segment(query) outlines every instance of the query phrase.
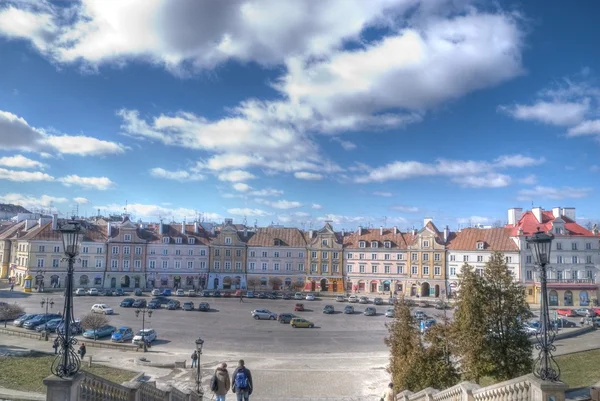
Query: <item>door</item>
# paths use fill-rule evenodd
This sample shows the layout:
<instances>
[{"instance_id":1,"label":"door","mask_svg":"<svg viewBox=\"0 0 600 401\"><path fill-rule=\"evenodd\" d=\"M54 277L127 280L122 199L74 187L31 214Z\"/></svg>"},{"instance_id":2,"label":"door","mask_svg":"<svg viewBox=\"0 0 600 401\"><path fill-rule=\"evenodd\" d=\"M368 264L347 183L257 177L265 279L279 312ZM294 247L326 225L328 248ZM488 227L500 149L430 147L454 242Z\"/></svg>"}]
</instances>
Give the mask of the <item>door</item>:
<instances>
[{"instance_id":1,"label":"door","mask_svg":"<svg viewBox=\"0 0 600 401\"><path fill-rule=\"evenodd\" d=\"M370 285L370 292L377 292L377 282L372 282Z\"/></svg>"},{"instance_id":2,"label":"door","mask_svg":"<svg viewBox=\"0 0 600 401\"><path fill-rule=\"evenodd\" d=\"M112 277L111 280L111 285L110 283L111 288L116 288L116 286L117 282L115 277Z\"/></svg>"}]
</instances>

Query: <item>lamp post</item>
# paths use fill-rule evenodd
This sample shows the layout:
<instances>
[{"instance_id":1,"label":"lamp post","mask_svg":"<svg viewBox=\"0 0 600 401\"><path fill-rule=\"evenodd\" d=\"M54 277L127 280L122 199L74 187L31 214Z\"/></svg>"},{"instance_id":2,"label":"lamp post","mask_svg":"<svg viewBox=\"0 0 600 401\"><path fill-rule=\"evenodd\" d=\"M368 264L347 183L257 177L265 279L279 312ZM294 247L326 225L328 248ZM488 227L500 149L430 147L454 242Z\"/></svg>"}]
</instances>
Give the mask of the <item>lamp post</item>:
<instances>
[{"instance_id":1,"label":"lamp post","mask_svg":"<svg viewBox=\"0 0 600 401\"><path fill-rule=\"evenodd\" d=\"M148 314L148 318L150 318L153 312L152 310L145 307L143 308L138 308L135 312L136 317L137 319L141 313L142 317L142 334L143 352L147 352L147 343L145 337L145 318L146 314Z\"/></svg>"},{"instance_id":2,"label":"lamp post","mask_svg":"<svg viewBox=\"0 0 600 401\"><path fill-rule=\"evenodd\" d=\"M551 246L554 236L541 231L538 226L538 230L532 236L526 237L526 241L530 246L532 250L534 262L539 273L541 288L541 294L540 329L536 334L537 343L534 347L540 352L534 363L533 372L535 376L543 380L554 381L558 381L560 376L560 368L551 353L557 349L553 344L556 334L555 329L551 323L549 312L547 285L547 269L546 267L550 260Z\"/></svg>"},{"instance_id":3,"label":"lamp post","mask_svg":"<svg viewBox=\"0 0 600 401\"><path fill-rule=\"evenodd\" d=\"M81 223L73 218L60 226L58 230L61 233L65 258L68 263L67 273L65 287L65 298L62 330L57 330L60 346L60 350L58 355L53 362L51 368L52 373L60 377L72 377L79 371L81 364L81 360L74 350L74 346L77 342L72 333L71 325L74 320L73 313L73 280L74 264L79 252L83 236L84 229Z\"/></svg>"},{"instance_id":4,"label":"lamp post","mask_svg":"<svg viewBox=\"0 0 600 401\"><path fill-rule=\"evenodd\" d=\"M40 303L43 309L45 305L45 315L48 315L48 309L53 307L54 303L53 299L46 297L47 298L42 298L42 299Z\"/></svg>"},{"instance_id":5,"label":"lamp post","mask_svg":"<svg viewBox=\"0 0 600 401\"><path fill-rule=\"evenodd\" d=\"M196 350L198 354L197 367L196 381L197 387L196 392L201 396L203 395L203 391L201 385L201 372L200 365L201 361L200 361L202 353L202 349L204 341L199 336L199 338L195 340Z\"/></svg>"}]
</instances>

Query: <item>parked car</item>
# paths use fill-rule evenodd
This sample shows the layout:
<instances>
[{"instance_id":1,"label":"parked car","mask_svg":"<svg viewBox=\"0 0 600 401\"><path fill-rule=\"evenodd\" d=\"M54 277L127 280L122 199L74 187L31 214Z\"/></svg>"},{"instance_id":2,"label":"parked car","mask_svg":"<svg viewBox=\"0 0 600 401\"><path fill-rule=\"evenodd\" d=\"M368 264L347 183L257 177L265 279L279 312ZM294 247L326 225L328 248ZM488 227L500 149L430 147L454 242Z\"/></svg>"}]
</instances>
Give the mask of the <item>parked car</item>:
<instances>
[{"instance_id":1,"label":"parked car","mask_svg":"<svg viewBox=\"0 0 600 401\"><path fill-rule=\"evenodd\" d=\"M414 318L417 320L422 320L426 319L427 316L426 315L423 311L419 311L419 310L414 313Z\"/></svg>"},{"instance_id":2,"label":"parked car","mask_svg":"<svg viewBox=\"0 0 600 401\"><path fill-rule=\"evenodd\" d=\"M129 341L133 339L134 335L133 329L129 327L123 326L114 331L111 336L111 341L116 342L122 342Z\"/></svg>"},{"instance_id":3,"label":"parked car","mask_svg":"<svg viewBox=\"0 0 600 401\"><path fill-rule=\"evenodd\" d=\"M96 330L88 330L83 333L83 337L85 338L92 339L96 339L111 336L116 330L117 329L113 326L109 325L106 325Z\"/></svg>"},{"instance_id":4,"label":"parked car","mask_svg":"<svg viewBox=\"0 0 600 401\"><path fill-rule=\"evenodd\" d=\"M355 312L354 307L351 305L346 305L344 309L344 314L354 314Z\"/></svg>"},{"instance_id":5,"label":"parked car","mask_svg":"<svg viewBox=\"0 0 600 401\"><path fill-rule=\"evenodd\" d=\"M139 330L133 338L132 340L132 344L137 345L142 344L143 339L147 340L146 341L151 343L157 339L157 334L155 330L151 328L147 328L149 329Z\"/></svg>"},{"instance_id":6,"label":"parked car","mask_svg":"<svg viewBox=\"0 0 600 401\"><path fill-rule=\"evenodd\" d=\"M267 297L268 296L264 293L262 292L258 294L258 298L261 299L266 299Z\"/></svg>"},{"instance_id":7,"label":"parked car","mask_svg":"<svg viewBox=\"0 0 600 401\"><path fill-rule=\"evenodd\" d=\"M357 295L352 295L348 297L348 302L351 303L358 303L359 300Z\"/></svg>"},{"instance_id":8,"label":"parked car","mask_svg":"<svg viewBox=\"0 0 600 401\"><path fill-rule=\"evenodd\" d=\"M194 303L190 301L183 303L182 309L185 311L193 311L194 309Z\"/></svg>"},{"instance_id":9,"label":"parked car","mask_svg":"<svg viewBox=\"0 0 600 401\"><path fill-rule=\"evenodd\" d=\"M197 295L196 291L193 289L191 289L187 291L187 296L192 297L196 297Z\"/></svg>"},{"instance_id":10,"label":"parked car","mask_svg":"<svg viewBox=\"0 0 600 401\"><path fill-rule=\"evenodd\" d=\"M160 301L157 299L153 299L147 304L147 308L150 309L159 309L161 306Z\"/></svg>"},{"instance_id":11,"label":"parked car","mask_svg":"<svg viewBox=\"0 0 600 401\"><path fill-rule=\"evenodd\" d=\"M88 295L93 296L98 296L99 292L98 294L98 289L94 288L90 288L87 292Z\"/></svg>"},{"instance_id":12,"label":"parked car","mask_svg":"<svg viewBox=\"0 0 600 401\"><path fill-rule=\"evenodd\" d=\"M575 317L578 315L572 309L566 308L562 308L556 310L557 315L561 316L570 317Z\"/></svg>"},{"instance_id":13,"label":"parked car","mask_svg":"<svg viewBox=\"0 0 600 401\"><path fill-rule=\"evenodd\" d=\"M166 305L166 309L169 310L173 310L180 309L181 306L180 301L176 300L170 300Z\"/></svg>"},{"instance_id":14,"label":"parked car","mask_svg":"<svg viewBox=\"0 0 600 401\"><path fill-rule=\"evenodd\" d=\"M120 303L120 307L132 307L135 301L135 299L133 298L124 298Z\"/></svg>"},{"instance_id":15,"label":"parked car","mask_svg":"<svg viewBox=\"0 0 600 401\"><path fill-rule=\"evenodd\" d=\"M141 296L143 296L143 292L142 289L138 288L137 287L134 291L134 295L138 297Z\"/></svg>"},{"instance_id":16,"label":"parked car","mask_svg":"<svg viewBox=\"0 0 600 401\"><path fill-rule=\"evenodd\" d=\"M564 318L559 318L551 321L552 324L556 327L561 328L572 328L577 327L577 323L568 320Z\"/></svg>"},{"instance_id":17,"label":"parked car","mask_svg":"<svg viewBox=\"0 0 600 401\"><path fill-rule=\"evenodd\" d=\"M91 308L91 312L94 313L102 313L106 315L110 315L114 313L114 311L112 308L105 304L94 304Z\"/></svg>"},{"instance_id":18,"label":"parked car","mask_svg":"<svg viewBox=\"0 0 600 401\"><path fill-rule=\"evenodd\" d=\"M434 306L436 310L437 309L444 310L449 308L449 304L445 302L440 300L441 301L436 302Z\"/></svg>"},{"instance_id":19,"label":"parked car","mask_svg":"<svg viewBox=\"0 0 600 401\"><path fill-rule=\"evenodd\" d=\"M532 336L536 335L539 329L530 325L526 323L524 323L523 325L522 323L521 330L528 336Z\"/></svg>"},{"instance_id":20,"label":"parked car","mask_svg":"<svg viewBox=\"0 0 600 401\"><path fill-rule=\"evenodd\" d=\"M132 307L137 308L141 308L146 307L147 303L145 299L142 299L138 298L133 302Z\"/></svg>"},{"instance_id":21,"label":"parked car","mask_svg":"<svg viewBox=\"0 0 600 401\"><path fill-rule=\"evenodd\" d=\"M40 332L44 331L51 332L55 332L57 327L63 321L62 317L58 318L56 318L49 321L36 327L35 328L36 331Z\"/></svg>"},{"instance_id":22,"label":"parked car","mask_svg":"<svg viewBox=\"0 0 600 401\"><path fill-rule=\"evenodd\" d=\"M290 323L291 327L296 328L312 328L314 327L314 323L302 318L295 318L290 321Z\"/></svg>"},{"instance_id":23,"label":"parked car","mask_svg":"<svg viewBox=\"0 0 600 401\"><path fill-rule=\"evenodd\" d=\"M300 303L296 303L294 309L294 311L303 311L305 310L304 305L305 304Z\"/></svg>"},{"instance_id":24,"label":"parked car","mask_svg":"<svg viewBox=\"0 0 600 401\"><path fill-rule=\"evenodd\" d=\"M210 307L209 303L205 302L200 302L198 306L198 310L201 311L205 312L210 311Z\"/></svg>"},{"instance_id":25,"label":"parked car","mask_svg":"<svg viewBox=\"0 0 600 401\"><path fill-rule=\"evenodd\" d=\"M224 291L222 295L224 297L231 297L231 292L227 291Z\"/></svg>"},{"instance_id":26,"label":"parked car","mask_svg":"<svg viewBox=\"0 0 600 401\"><path fill-rule=\"evenodd\" d=\"M256 320L263 319L267 319L274 320L277 318L277 314L271 312L267 309L257 309L252 311L251 310L251 314Z\"/></svg>"},{"instance_id":27,"label":"parked car","mask_svg":"<svg viewBox=\"0 0 600 401\"><path fill-rule=\"evenodd\" d=\"M398 298L394 297L390 297L388 300L388 304L390 305L394 305L398 303L399 302Z\"/></svg>"},{"instance_id":28,"label":"parked car","mask_svg":"<svg viewBox=\"0 0 600 401\"><path fill-rule=\"evenodd\" d=\"M423 333L429 329L436 324L436 320L434 319L427 319L426 321L425 319L421 328L421 332Z\"/></svg>"},{"instance_id":29,"label":"parked car","mask_svg":"<svg viewBox=\"0 0 600 401\"><path fill-rule=\"evenodd\" d=\"M361 296L359 299L359 303L362 304L368 304L369 302L369 301L368 297L364 296Z\"/></svg>"},{"instance_id":30,"label":"parked car","mask_svg":"<svg viewBox=\"0 0 600 401\"><path fill-rule=\"evenodd\" d=\"M165 296L165 297L173 295L172 294L172 293L170 289L163 289L163 290L161 295Z\"/></svg>"},{"instance_id":31,"label":"parked car","mask_svg":"<svg viewBox=\"0 0 600 401\"><path fill-rule=\"evenodd\" d=\"M101 296L112 296L113 294L112 290L110 289L101 289L98 291L98 295Z\"/></svg>"},{"instance_id":32,"label":"parked car","mask_svg":"<svg viewBox=\"0 0 600 401\"><path fill-rule=\"evenodd\" d=\"M115 290L115 295L118 296L124 296L125 294L124 290L120 288Z\"/></svg>"},{"instance_id":33,"label":"parked car","mask_svg":"<svg viewBox=\"0 0 600 401\"><path fill-rule=\"evenodd\" d=\"M346 298L342 295L337 295L335 299L336 302L345 302L346 300Z\"/></svg>"},{"instance_id":34,"label":"parked car","mask_svg":"<svg viewBox=\"0 0 600 401\"><path fill-rule=\"evenodd\" d=\"M325 314L334 314L335 312L333 305L325 305L322 312Z\"/></svg>"},{"instance_id":35,"label":"parked car","mask_svg":"<svg viewBox=\"0 0 600 401\"><path fill-rule=\"evenodd\" d=\"M80 296L86 295L86 290L83 288L77 288L75 291L75 295Z\"/></svg>"},{"instance_id":36,"label":"parked car","mask_svg":"<svg viewBox=\"0 0 600 401\"><path fill-rule=\"evenodd\" d=\"M308 301L314 301L316 298L314 294L307 294L305 299Z\"/></svg>"},{"instance_id":37,"label":"parked car","mask_svg":"<svg viewBox=\"0 0 600 401\"><path fill-rule=\"evenodd\" d=\"M294 299L297 300L303 300L304 298L303 294L300 292L296 292L294 295Z\"/></svg>"},{"instance_id":38,"label":"parked car","mask_svg":"<svg viewBox=\"0 0 600 401\"><path fill-rule=\"evenodd\" d=\"M41 314L37 316L24 322L22 327L31 330L35 329L38 326L46 323L53 319L56 319L61 317L60 315L56 314Z\"/></svg>"},{"instance_id":39,"label":"parked car","mask_svg":"<svg viewBox=\"0 0 600 401\"><path fill-rule=\"evenodd\" d=\"M596 316L596 312L591 308L577 308L579 309L575 309L574 311L578 316L589 317L594 317Z\"/></svg>"},{"instance_id":40,"label":"parked car","mask_svg":"<svg viewBox=\"0 0 600 401\"><path fill-rule=\"evenodd\" d=\"M292 299L292 295L289 293L283 293L282 295L282 299L285 300L290 300Z\"/></svg>"},{"instance_id":41,"label":"parked car","mask_svg":"<svg viewBox=\"0 0 600 401\"><path fill-rule=\"evenodd\" d=\"M248 298L254 298L255 296L255 295L254 291L247 291L246 296Z\"/></svg>"},{"instance_id":42,"label":"parked car","mask_svg":"<svg viewBox=\"0 0 600 401\"><path fill-rule=\"evenodd\" d=\"M177 289L175 292L175 296L185 296L185 291L182 289Z\"/></svg>"},{"instance_id":43,"label":"parked car","mask_svg":"<svg viewBox=\"0 0 600 401\"><path fill-rule=\"evenodd\" d=\"M394 317L394 308L388 308L385 313L385 317L392 318Z\"/></svg>"},{"instance_id":44,"label":"parked car","mask_svg":"<svg viewBox=\"0 0 600 401\"><path fill-rule=\"evenodd\" d=\"M374 305L383 305L383 298L379 297L375 297L373 301Z\"/></svg>"},{"instance_id":45,"label":"parked car","mask_svg":"<svg viewBox=\"0 0 600 401\"><path fill-rule=\"evenodd\" d=\"M212 297L221 297L221 292L219 290L215 290L212 295L214 296Z\"/></svg>"},{"instance_id":46,"label":"parked car","mask_svg":"<svg viewBox=\"0 0 600 401\"><path fill-rule=\"evenodd\" d=\"M267 294L267 298L273 300L279 299L278 298L278 297L277 293L274 292L272 293Z\"/></svg>"},{"instance_id":47,"label":"parked car","mask_svg":"<svg viewBox=\"0 0 600 401\"><path fill-rule=\"evenodd\" d=\"M162 294L162 291L159 289L154 289L151 291L151 295L154 296L158 296Z\"/></svg>"},{"instance_id":48,"label":"parked car","mask_svg":"<svg viewBox=\"0 0 600 401\"><path fill-rule=\"evenodd\" d=\"M373 307L367 307L364 312L363 314L366 316L375 316L376 314L376 309Z\"/></svg>"},{"instance_id":49,"label":"parked car","mask_svg":"<svg viewBox=\"0 0 600 401\"><path fill-rule=\"evenodd\" d=\"M83 329L81 326L80 319L76 319L70 323L70 330L72 334L73 335L77 335L83 333ZM63 335L65 334L64 321L61 320L55 331Z\"/></svg>"},{"instance_id":50,"label":"parked car","mask_svg":"<svg viewBox=\"0 0 600 401\"><path fill-rule=\"evenodd\" d=\"M291 313L283 313L278 315L278 321L283 324L288 324L290 323L292 319L296 318L297 316Z\"/></svg>"},{"instance_id":51,"label":"parked car","mask_svg":"<svg viewBox=\"0 0 600 401\"><path fill-rule=\"evenodd\" d=\"M36 317L39 314L26 314L18 318L13 321L13 325L17 327L23 327L23 324L27 321Z\"/></svg>"},{"instance_id":52,"label":"parked car","mask_svg":"<svg viewBox=\"0 0 600 401\"><path fill-rule=\"evenodd\" d=\"M205 290L202 292L202 296L205 297L210 297L211 295L210 291L206 290Z\"/></svg>"}]
</instances>

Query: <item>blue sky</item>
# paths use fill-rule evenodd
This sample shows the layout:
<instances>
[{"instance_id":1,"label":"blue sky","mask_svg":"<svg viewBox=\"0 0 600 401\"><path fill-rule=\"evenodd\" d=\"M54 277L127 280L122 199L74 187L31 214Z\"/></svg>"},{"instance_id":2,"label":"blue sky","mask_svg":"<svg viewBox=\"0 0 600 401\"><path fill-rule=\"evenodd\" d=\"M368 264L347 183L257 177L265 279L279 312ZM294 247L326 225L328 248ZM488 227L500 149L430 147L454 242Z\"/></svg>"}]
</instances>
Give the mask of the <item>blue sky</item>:
<instances>
[{"instance_id":1,"label":"blue sky","mask_svg":"<svg viewBox=\"0 0 600 401\"><path fill-rule=\"evenodd\" d=\"M235 0L220 3L188 1L44 2L0 0L0 201L69 214L77 203L81 214L121 213L126 203L133 218L191 220L201 214L205 220L220 221L225 217L261 224L277 223L308 228L331 219L337 228L355 228L360 225L412 227L421 225L423 217L433 217L438 226L505 221L508 207L574 206L583 222L600 218L595 198L600 177L600 53L596 50L600 29L594 20L600 8L594 0L571 3L548 1L541 8L533 2L489 2L461 0L301 1L296 2Z\"/></svg>"}]
</instances>

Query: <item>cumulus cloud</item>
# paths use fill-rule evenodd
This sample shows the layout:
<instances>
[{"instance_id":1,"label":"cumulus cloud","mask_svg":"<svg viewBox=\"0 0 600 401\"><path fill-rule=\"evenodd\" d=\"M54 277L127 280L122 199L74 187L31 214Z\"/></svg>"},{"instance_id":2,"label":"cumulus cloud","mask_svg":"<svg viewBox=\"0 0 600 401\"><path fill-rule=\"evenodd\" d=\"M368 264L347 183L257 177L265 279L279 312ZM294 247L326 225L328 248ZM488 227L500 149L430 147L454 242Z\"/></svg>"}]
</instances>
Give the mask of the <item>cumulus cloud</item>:
<instances>
[{"instance_id":1,"label":"cumulus cloud","mask_svg":"<svg viewBox=\"0 0 600 401\"><path fill-rule=\"evenodd\" d=\"M373 220L372 218L363 216L351 216L332 214L326 214L326 215L318 217L317 216L317 220L322 222L329 221L334 225L356 225L365 224Z\"/></svg>"},{"instance_id":2,"label":"cumulus cloud","mask_svg":"<svg viewBox=\"0 0 600 401\"><path fill-rule=\"evenodd\" d=\"M389 207L391 208L389 209L406 213L416 213L420 211L421 210L417 207L404 205L394 205Z\"/></svg>"},{"instance_id":3,"label":"cumulus cloud","mask_svg":"<svg viewBox=\"0 0 600 401\"><path fill-rule=\"evenodd\" d=\"M294 173L294 175L297 179L308 180L319 180L323 179L323 175L322 174L306 172L302 171L303 172L298 172Z\"/></svg>"},{"instance_id":4,"label":"cumulus cloud","mask_svg":"<svg viewBox=\"0 0 600 401\"><path fill-rule=\"evenodd\" d=\"M270 188L260 189L255 189L249 185L245 183L236 183L232 186L235 191L244 193L246 195L258 197L272 197L281 196L283 193L283 191L275 189Z\"/></svg>"},{"instance_id":5,"label":"cumulus cloud","mask_svg":"<svg viewBox=\"0 0 600 401\"><path fill-rule=\"evenodd\" d=\"M49 181L53 181L54 177L48 174L41 172L33 172L17 170L12 170L0 168L0 180L5 180L19 182Z\"/></svg>"},{"instance_id":6,"label":"cumulus cloud","mask_svg":"<svg viewBox=\"0 0 600 401\"><path fill-rule=\"evenodd\" d=\"M322 209L322 205L314 203L313 203L311 207L313 209L318 210Z\"/></svg>"},{"instance_id":7,"label":"cumulus cloud","mask_svg":"<svg viewBox=\"0 0 600 401\"><path fill-rule=\"evenodd\" d=\"M479 188L497 188L509 186L511 182L511 177L504 174L491 173L484 176L475 176L455 177L451 180L457 183L464 187Z\"/></svg>"},{"instance_id":8,"label":"cumulus cloud","mask_svg":"<svg viewBox=\"0 0 600 401\"><path fill-rule=\"evenodd\" d=\"M26 151L44 153L55 153L85 156L95 156L113 154L122 154L126 150L125 146L115 142L107 141L87 136L53 135L49 134L43 129L30 126L25 119L9 112L0 110L0 147L6 150Z\"/></svg>"},{"instance_id":9,"label":"cumulus cloud","mask_svg":"<svg viewBox=\"0 0 600 401\"><path fill-rule=\"evenodd\" d=\"M515 118L521 120L537 121L542 123L561 126L569 126L577 123L582 120L585 115L589 110L589 101L585 100L579 103L573 102L553 102L539 101L532 105L524 105L504 106L499 109L505 112Z\"/></svg>"},{"instance_id":10,"label":"cumulus cloud","mask_svg":"<svg viewBox=\"0 0 600 401\"><path fill-rule=\"evenodd\" d=\"M223 217L217 213L209 212L201 212L197 210L183 207L171 208L152 204L130 203L126 205L122 204L113 203L102 206L95 206L110 213L112 212L121 214L126 206L128 212L136 219L156 221L160 218L172 218L181 221L185 219L189 221L193 220L197 215L202 217L205 221L219 221L223 219Z\"/></svg>"},{"instance_id":11,"label":"cumulus cloud","mask_svg":"<svg viewBox=\"0 0 600 401\"><path fill-rule=\"evenodd\" d=\"M481 216L471 216L469 217L461 218L457 218L457 222L461 224L472 224L476 225L483 224L487 224L491 222L493 220L489 218Z\"/></svg>"},{"instance_id":12,"label":"cumulus cloud","mask_svg":"<svg viewBox=\"0 0 600 401\"><path fill-rule=\"evenodd\" d=\"M83 205L89 204L90 202L87 198L81 197L77 197L72 199L72 200L78 204Z\"/></svg>"},{"instance_id":13,"label":"cumulus cloud","mask_svg":"<svg viewBox=\"0 0 600 401\"><path fill-rule=\"evenodd\" d=\"M352 142L344 140L338 137L333 137L332 136L331 141L339 143L342 148L347 151L349 151L353 150L357 148L357 145Z\"/></svg>"},{"instance_id":14,"label":"cumulus cloud","mask_svg":"<svg viewBox=\"0 0 600 401\"><path fill-rule=\"evenodd\" d=\"M386 192L377 191L373 192L373 195L383 197L391 197L394 195L390 192Z\"/></svg>"},{"instance_id":15,"label":"cumulus cloud","mask_svg":"<svg viewBox=\"0 0 600 401\"><path fill-rule=\"evenodd\" d=\"M556 187L536 186L534 188L528 189L523 189L518 192L517 200L525 201L543 199L551 199L555 200L584 198L589 196L593 188L580 188L568 187L568 186L560 188Z\"/></svg>"},{"instance_id":16,"label":"cumulus cloud","mask_svg":"<svg viewBox=\"0 0 600 401\"><path fill-rule=\"evenodd\" d=\"M19 205L23 206L27 209L42 208L48 208L53 206L58 203L64 203L68 202L68 199L63 197L57 197L46 195L42 195L39 197L28 195L16 193L9 193L4 195L0 195L0 203L5 203Z\"/></svg>"},{"instance_id":17,"label":"cumulus cloud","mask_svg":"<svg viewBox=\"0 0 600 401\"><path fill-rule=\"evenodd\" d=\"M244 216L261 217L268 216L271 214L267 212L260 209L244 208L232 208L227 210L228 213L232 215Z\"/></svg>"},{"instance_id":18,"label":"cumulus cloud","mask_svg":"<svg viewBox=\"0 0 600 401\"><path fill-rule=\"evenodd\" d=\"M79 186L85 189L107 190L114 187L116 184L106 177L81 177L77 175L69 175L58 179L66 186Z\"/></svg>"},{"instance_id":19,"label":"cumulus cloud","mask_svg":"<svg viewBox=\"0 0 600 401\"><path fill-rule=\"evenodd\" d=\"M253 174L243 170L230 170L232 171L227 171L219 174L218 176L219 180L223 181L236 182L251 180L257 178Z\"/></svg>"},{"instance_id":20,"label":"cumulus cloud","mask_svg":"<svg viewBox=\"0 0 600 401\"><path fill-rule=\"evenodd\" d=\"M16 155L12 156L4 157L0 158L0 165L3 166L12 168L33 169L43 169L47 167L47 165L38 161L33 160L26 157L22 155Z\"/></svg>"},{"instance_id":21,"label":"cumulus cloud","mask_svg":"<svg viewBox=\"0 0 600 401\"><path fill-rule=\"evenodd\" d=\"M596 135L600 135L600 120L588 120L580 122L577 126L571 127L568 131L568 136L575 137L573 136Z\"/></svg>"},{"instance_id":22,"label":"cumulus cloud","mask_svg":"<svg viewBox=\"0 0 600 401\"><path fill-rule=\"evenodd\" d=\"M151 168L150 173L153 177L166 179L178 181L183 182L204 180L205 178L202 174L196 173L192 173L187 171L181 170L172 171L166 170L162 168Z\"/></svg>"},{"instance_id":23,"label":"cumulus cloud","mask_svg":"<svg viewBox=\"0 0 600 401\"><path fill-rule=\"evenodd\" d=\"M302 203L295 201L282 200L272 201L267 200L263 199L256 199L256 202L262 204L272 207L272 208L288 210L286 209L294 209L299 208L303 206Z\"/></svg>"}]
</instances>

